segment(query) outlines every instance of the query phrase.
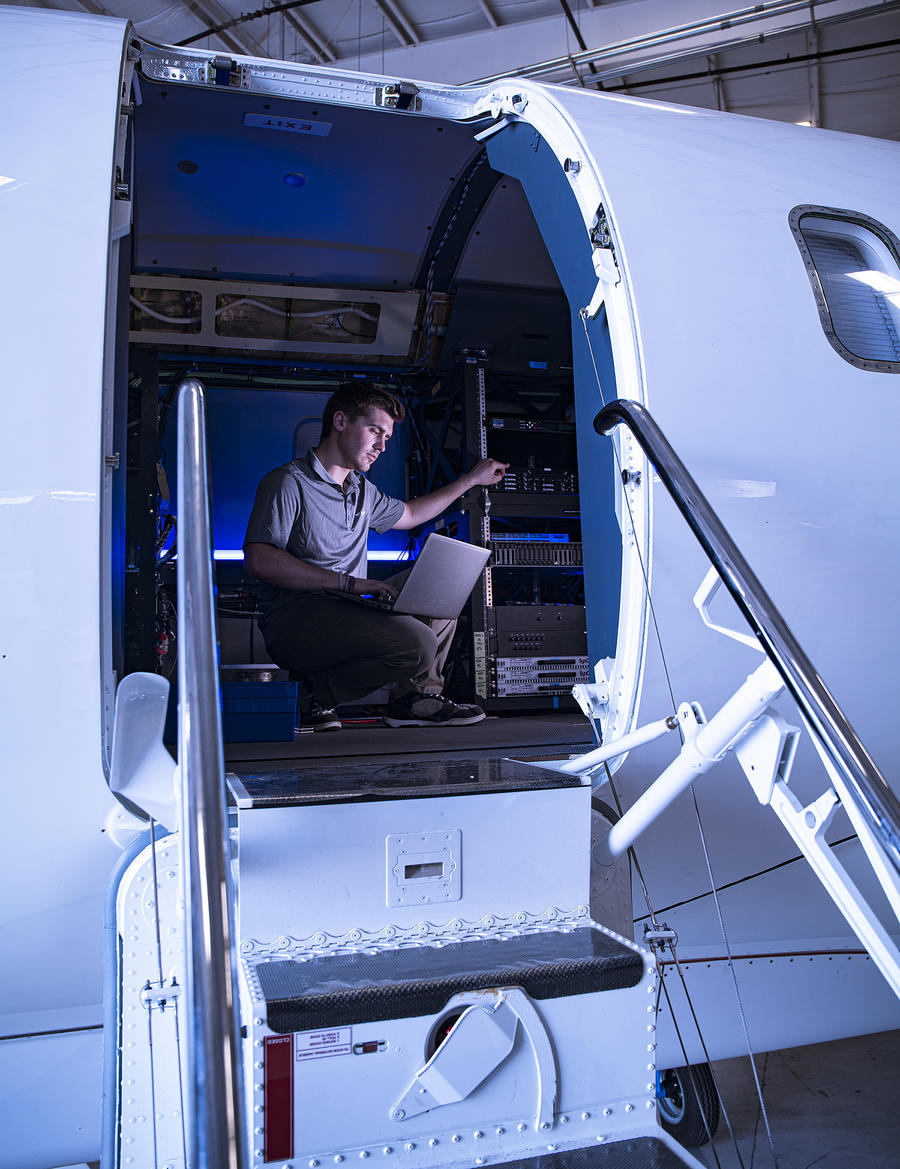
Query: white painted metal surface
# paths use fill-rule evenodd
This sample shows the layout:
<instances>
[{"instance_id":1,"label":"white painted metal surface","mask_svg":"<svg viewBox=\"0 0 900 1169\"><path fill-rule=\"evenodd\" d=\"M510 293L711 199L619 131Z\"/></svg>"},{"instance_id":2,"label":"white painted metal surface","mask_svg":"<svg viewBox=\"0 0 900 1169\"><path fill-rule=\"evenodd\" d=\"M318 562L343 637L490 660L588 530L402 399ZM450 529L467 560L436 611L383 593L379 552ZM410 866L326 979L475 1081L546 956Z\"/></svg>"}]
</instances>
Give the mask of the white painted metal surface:
<instances>
[{"instance_id":1,"label":"white painted metal surface","mask_svg":"<svg viewBox=\"0 0 900 1169\"><path fill-rule=\"evenodd\" d=\"M397 1100L419 1070L432 1028L456 1001L452 999L438 1015L355 1024L330 1057L294 1058L293 1073L296 1160L354 1159L373 1154L390 1159L427 1156L429 1163L445 1166L469 1164L479 1155L491 1161L509 1160L652 1132L661 1136L655 1122L655 970L651 963L638 983L630 988L541 1000L533 1005L549 1038L560 1075L556 1109L544 1113L547 1102L533 1043L542 1039L527 1011L528 1000L516 1004L528 1026L516 1028L512 1049L472 1092L421 1113L397 1115ZM261 1121L264 1094L262 1049L272 1033L265 1023L265 1003L253 974L253 959L244 962L246 1017L254 1019L244 1065L254 1073L252 1107ZM366 1055L353 1055L353 1047L376 1043L378 1050ZM305 1033L295 1033L291 1039L298 1053L304 1051ZM254 1148L262 1149L263 1130L254 1131ZM302 959L302 949L286 951L285 956ZM586 1041L591 1047L591 1059L584 1060ZM314 1110L307 1105L312 1097L319 1103Z\"/></svg>"},{"instance_id":2,"label":"white painted metal surface","mask_svg":"<svg viewBox=\"0 0 900 1169\"><path fill-rule=\"evenodd\" d=\"M118 1165L133 1165L137 1169L158 1164L183 1169L188 1162L189 1122L191 1102L187 1044L190 1022L187 1014L183 900L181 896L181 853L179 836L172 835L156 843L156 866L149 846L135 859L124 874L117 893L116 916L121 958L119 964L119 1013L121 1032L119 1096L112 1113L118 1121L112 1143ZM157 920L160 928L160 946L157 950Z\"/></svg>"},{"instance_id":3,"label":"white painted metal surface","mask_svg":"<svg viewBox=\"0 0 900 1169\"><path fill-rule=\"evenodd\" d=\"M0 249L4 258L0 298L4 367L4 421L0 443L0 671L4 788L0 927L4 937L0 970L0 1034L38 1033L44 1118L39 1123L16 1091L2 1093L0 1165L24 1169L94 1157L99 1146L99 1031L76 1037L61 1033L73 1008L91 1028L102 1023L103 887L118 850L105 838L104 821L116 803L106 787L100 647L100 576L101 406L106 346L107 266L111 224L114 140L117 128L125 23L23 9L4 9L0 101L5 129L0 192ZM24 1083L19 1070L32 1062L17 1043L0 1043L0 1082ZM78 1045L87 1058L76 1074L71 1058ZM77 294L60 274L78 275Z\"/></svg>"},{"instance_id":4,"label":"white painted metal surface","mask_svg":"<svg viewBox=\"0 0 900 1169\"><path fill-rule=\"evenodd\" d=\"M349 810L335 803L303 807L249 809L238 811L239 931L243 952L276 943L279 938L307 939L318 933L333 939L355 930L377 933L389 925L399 931L414 930L423 919L439 929L458 919L472 923L488 917L494 925L521 913L525 916L555 913L561 917L587 903L590 840L589 787L356 804ZM462 898L386 905L385 888L395 864L386 854L386 842L391 835L456 832L461 836L459 875Z\"/></svg>"},{"instance_id":5,"label":"white painted metal surface","mask_svg":"<svg viewBox=\"0 0 900 1169\"><path fill-rule=\"evenodd\" d=\"M111 790L123 795L150 817L171 831L176 831L179 824L176 765L163 745L163 738L169 694L169 681L157 674L134 673L123 679L117 690L114 727L109 780Z\"/></svg>"}]
</instances>

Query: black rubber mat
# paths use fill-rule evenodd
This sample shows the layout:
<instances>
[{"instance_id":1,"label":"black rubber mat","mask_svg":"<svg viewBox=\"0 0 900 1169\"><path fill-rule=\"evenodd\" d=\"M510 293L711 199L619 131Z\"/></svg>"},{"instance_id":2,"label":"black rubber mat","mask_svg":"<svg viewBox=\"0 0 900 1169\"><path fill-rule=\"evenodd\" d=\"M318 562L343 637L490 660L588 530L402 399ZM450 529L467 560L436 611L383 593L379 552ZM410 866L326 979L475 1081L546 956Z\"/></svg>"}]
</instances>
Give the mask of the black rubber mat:
<instances>
[{"instance_id":1,"label":"black rubber mat","mask_svg":"<svg viewBox=\"0 0 900 1169\"><path fill-rule=\"evenodd\" d=\"M230 771L240 782L253 807L278 807L330 803L345 803L529 791L583 786L585 780L550 769L509 760L480 758L383 763L375 759L365 763L324 764L313 763L301 770L281 770L270 772ZM233 794L240 803L240 794L232 783Z\"/></svg>"},{"instance_id":2,"label":"black rubber mat","mask_svg":"<svg viewBox=\"0 0 900 1169\"><path fill-rule=\"evenodd\" d=\"M644 971L641 956L598 930L586 926L568 932L548 931L502 940L496 939L401 948L372 954L347 954L313 958L307 961L277 960L260 963L255 969L267 1003L267 1024L273 1031L283 1033L438 1014L452 995L465 991L517 985L538 1000L627 988L638 984Z\"/></svg>"},{"instance_id":3,"label":"black rubber mat","mask_svg":"<svg viewBox=\"0 0 900 1169\"><path fill-rule=\"evenodd\" d=\"M678 1169L686 1163L658 1138L648 1136L608 1144L594 1145L586 1148L562 1151L551 1154L503 1163L502 1169Z\"/></svg>"}]
</instances>

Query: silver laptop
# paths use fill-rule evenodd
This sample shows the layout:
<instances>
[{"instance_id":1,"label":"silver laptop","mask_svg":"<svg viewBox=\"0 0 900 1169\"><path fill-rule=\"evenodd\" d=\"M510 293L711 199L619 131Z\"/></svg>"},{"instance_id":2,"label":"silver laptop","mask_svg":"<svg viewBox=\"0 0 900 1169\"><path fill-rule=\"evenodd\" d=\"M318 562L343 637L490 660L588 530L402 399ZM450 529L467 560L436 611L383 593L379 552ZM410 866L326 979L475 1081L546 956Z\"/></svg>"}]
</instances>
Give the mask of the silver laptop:
<instances>
[{"instance_id":1,"label":"silver laptop","mask_svg":"<svg viewBox=\"0 0 900 1169\"><path fill-rule=\"evenodd\" d=\"M490 550L431 532L393 603L381 602L344 593L336 594L385 610L424 617L447 618L458 617L491 554Z\"/></svg>"}]
</instances>

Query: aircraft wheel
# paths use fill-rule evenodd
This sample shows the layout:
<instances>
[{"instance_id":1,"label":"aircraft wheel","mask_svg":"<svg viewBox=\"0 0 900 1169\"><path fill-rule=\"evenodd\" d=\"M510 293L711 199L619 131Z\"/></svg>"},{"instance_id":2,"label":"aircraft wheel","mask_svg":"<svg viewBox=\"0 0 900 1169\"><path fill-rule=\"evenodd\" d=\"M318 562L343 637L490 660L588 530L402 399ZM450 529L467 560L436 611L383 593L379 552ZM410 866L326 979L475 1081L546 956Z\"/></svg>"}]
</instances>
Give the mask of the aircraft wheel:
<instances>
[{"instance_id":1,"label":"aircraft wheel","mask_svg":"<svg viewBox=\"0 0 900 1169\"><path fill-rule=\"evenodd\" d=\"M695 1148L707 1143L717 1130L720 1114L719 1103L711 1071L707 1062L695 1065L657 1072L657 1103L661 1126L685 1148Z\"/></svg>"}]
</instances>

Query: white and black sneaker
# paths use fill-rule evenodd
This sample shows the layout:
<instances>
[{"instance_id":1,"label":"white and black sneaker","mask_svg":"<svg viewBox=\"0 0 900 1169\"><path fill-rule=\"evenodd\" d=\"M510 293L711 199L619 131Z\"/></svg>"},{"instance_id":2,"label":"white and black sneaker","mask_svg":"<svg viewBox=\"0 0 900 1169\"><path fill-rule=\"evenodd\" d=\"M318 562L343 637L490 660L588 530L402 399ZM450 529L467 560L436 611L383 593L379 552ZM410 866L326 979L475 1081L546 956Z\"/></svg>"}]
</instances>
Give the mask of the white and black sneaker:
<instances>
[{"instance_id":1,"label":"white and black sneaker","mask_svg":"<svg viewBox=\"0 0 900 1169\"><path fill-rule=\"evenodd\" d=\"M475 704L458 704L440 694L432 695L414 691L409 691L393 698L386 708L383 720L388 726L394 727L417 726L449 726L470 725L484 720L485 712Z\"/></svg>"},{"instance_id":2,"label":"white and black sneaker","mask_svg":"<svg viewBox=\"0 0 900 1169\"><path fill-rule=\"evenodd\" d=\"M334 708L324 708L310 695L304 695L300 703L300 714L299 723L301 731L325 731L338 730L342 728L342 724Z\"/></svg>"}]
</instances>

